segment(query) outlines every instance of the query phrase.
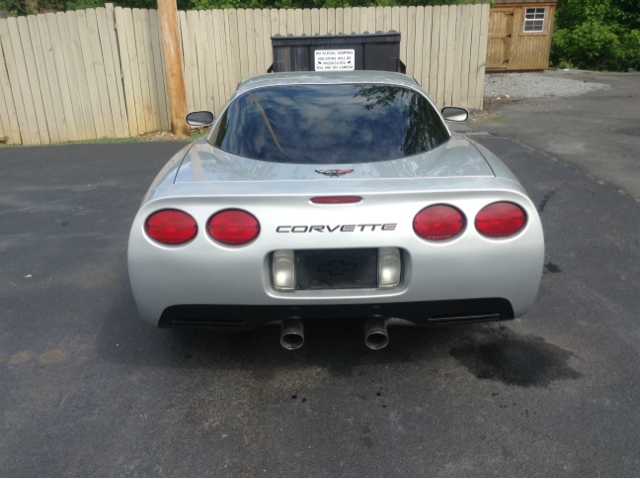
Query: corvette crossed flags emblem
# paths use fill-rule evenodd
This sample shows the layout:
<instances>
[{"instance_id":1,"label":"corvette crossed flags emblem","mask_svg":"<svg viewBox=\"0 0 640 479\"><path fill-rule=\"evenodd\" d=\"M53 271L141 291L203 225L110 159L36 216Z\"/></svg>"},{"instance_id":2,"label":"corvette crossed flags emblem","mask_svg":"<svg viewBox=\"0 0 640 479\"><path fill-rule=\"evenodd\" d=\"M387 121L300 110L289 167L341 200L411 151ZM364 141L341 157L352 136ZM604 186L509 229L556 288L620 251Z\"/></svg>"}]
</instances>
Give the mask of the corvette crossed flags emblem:
<instances>
[{"instance_id":1,"label":"corvette crossed flags emblem","mask_svg":"<svg viewBox=\"0 0 640 479\"><path fill-rule=\"evenodd\" d=\"M326 176L333 177L339 177L352 172L355 171L352 169L348 169L350 170L315 170L317 173L322 174Z\"/></svg>"}]
</instances>

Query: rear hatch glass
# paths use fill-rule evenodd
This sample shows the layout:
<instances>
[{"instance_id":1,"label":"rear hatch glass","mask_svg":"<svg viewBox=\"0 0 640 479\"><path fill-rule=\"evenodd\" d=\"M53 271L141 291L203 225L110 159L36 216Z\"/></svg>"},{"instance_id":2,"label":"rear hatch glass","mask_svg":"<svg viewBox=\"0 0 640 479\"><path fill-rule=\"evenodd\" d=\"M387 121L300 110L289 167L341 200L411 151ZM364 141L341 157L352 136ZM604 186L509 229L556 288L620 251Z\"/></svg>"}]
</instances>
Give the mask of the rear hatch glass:
<instances>
[{"instance_id":1,"label":"rear hatch glass","mask_svg":"<svg viewBox=\"0 0 640 479\"><path fill-rule=\"evenodd\" d=\"M428 151L446 142L450 136L438 113L428 100L418 92L404 86L380 84L334 84L330 85L294 85L265 87L242 93L225 111L209 137L209 141L216 147L233 154L270 162L306 164L335 164L376 162L403 158Z\"/></svg>"}]
</instances>

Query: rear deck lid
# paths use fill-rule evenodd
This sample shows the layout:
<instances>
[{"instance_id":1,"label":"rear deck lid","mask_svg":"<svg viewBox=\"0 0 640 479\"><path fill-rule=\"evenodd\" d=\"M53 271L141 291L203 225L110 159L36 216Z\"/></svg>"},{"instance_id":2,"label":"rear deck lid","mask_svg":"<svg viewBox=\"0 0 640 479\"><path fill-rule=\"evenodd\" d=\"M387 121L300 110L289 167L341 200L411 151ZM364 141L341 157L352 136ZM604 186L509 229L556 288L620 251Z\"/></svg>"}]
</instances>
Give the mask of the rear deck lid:
<instances>
[{"instance_id":1,"label":"rear deck lid","mask_svg":"<svg viewBox=\"0 0 640 479\"><path fill-rule=\"evenodd\" d=\"M332 179L336 180L345 179L372 180L400 178L487 177L494 177L493 172L484 158L463 136L455 135L438 147L428 152L393 160L364 163L318 164L302 164L271 162L247 158L226 152L209 144L203 139L195 142L184 159L176 177L175 183L206 182L238 182L304 180L310 181Z\"/></svg>"}]
</instances>

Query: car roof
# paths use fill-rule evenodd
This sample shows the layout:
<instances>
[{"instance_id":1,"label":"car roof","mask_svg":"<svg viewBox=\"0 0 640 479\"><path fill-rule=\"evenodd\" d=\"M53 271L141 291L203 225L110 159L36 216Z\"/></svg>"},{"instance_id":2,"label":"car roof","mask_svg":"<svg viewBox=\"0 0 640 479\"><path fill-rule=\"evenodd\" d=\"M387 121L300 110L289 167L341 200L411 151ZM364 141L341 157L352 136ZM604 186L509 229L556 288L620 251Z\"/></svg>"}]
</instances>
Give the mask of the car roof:
<instances>
[{"instance_id":1,"label":"car roof","mask_svg":"<svg viewBox=\"0 0 640 479\"><path fill-rule=\"evenodd\" d=\"M266 74L250 78L240 83L237 89L239 93L245 91L261 87L279 85L312 84L332 84L355 83L369 83L401 85L413 88L420 88L419 84L413 79L401 73L378 71L360 70L358 71L334 72L299 72L277 73Z\"/></svg>"}]
</instances>

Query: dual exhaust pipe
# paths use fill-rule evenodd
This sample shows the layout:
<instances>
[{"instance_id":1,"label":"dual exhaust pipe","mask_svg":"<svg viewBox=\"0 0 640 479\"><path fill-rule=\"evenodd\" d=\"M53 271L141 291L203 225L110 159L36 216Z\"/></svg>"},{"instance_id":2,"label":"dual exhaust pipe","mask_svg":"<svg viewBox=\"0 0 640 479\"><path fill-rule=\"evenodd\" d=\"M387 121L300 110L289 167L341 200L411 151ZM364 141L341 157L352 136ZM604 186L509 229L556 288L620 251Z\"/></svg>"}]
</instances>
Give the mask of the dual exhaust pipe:
<instances>
[{"instance_id":1,"label":"dual exhaust pipe","mask_svg":"<svg viewBox=\"0 0 640 479\"><path fill-rule=\"evenodd\" d=\"M288 350L295 350L300 348L304 343L304 328L300 320L296 318L289 318L291 319L286 319L281 322L281 329L280 342L283 347Z\"/></svg>"},{"instance_id":2,"label":"dual exhaust pipe","mask_svg":"<svg viewBox=\"0 0 640 479\"><path fill-rule=\"evenodd\" d=\"M380 318L372 318L367 321L364 326L364 331L365 345L373 350L377 350L382 349L387 346L389 342L389 338L387 330L387 320ZM304 328L300 320L296 318L290 318L281 321L281 329L280 342L283 347L288 350L295 350L300 348L304 343Z\"/></svg>"}]
</instances>

